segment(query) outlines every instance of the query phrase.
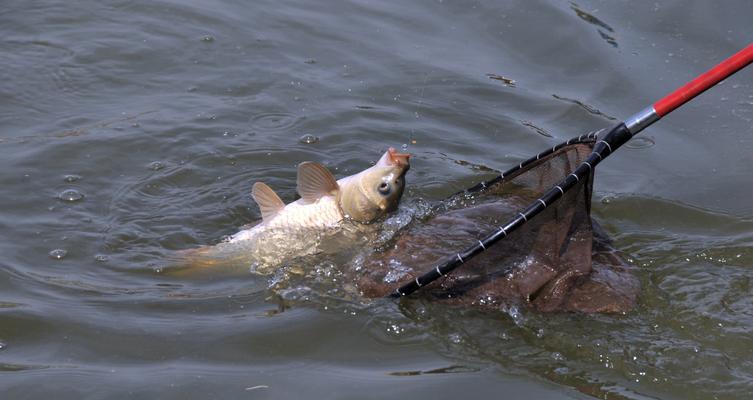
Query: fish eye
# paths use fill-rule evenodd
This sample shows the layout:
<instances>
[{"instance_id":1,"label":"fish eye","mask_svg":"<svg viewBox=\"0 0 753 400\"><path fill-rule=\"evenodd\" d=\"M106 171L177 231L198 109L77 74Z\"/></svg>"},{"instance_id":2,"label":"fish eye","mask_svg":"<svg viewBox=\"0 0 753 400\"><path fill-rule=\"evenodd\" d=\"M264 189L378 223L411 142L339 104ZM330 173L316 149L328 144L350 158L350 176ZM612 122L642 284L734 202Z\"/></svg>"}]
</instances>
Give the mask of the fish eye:
<instances>
[{"instance_id":1,"label":"fish eye","mask_svg":"<svg viewBox=\"0 0 753 400\"><path fill-rule=\"evenodd\" d=\"M386 182L381 182L377 188L378 192L383 195L388 195L391 191L390 185Z\"/></svg>"}]
</instances>

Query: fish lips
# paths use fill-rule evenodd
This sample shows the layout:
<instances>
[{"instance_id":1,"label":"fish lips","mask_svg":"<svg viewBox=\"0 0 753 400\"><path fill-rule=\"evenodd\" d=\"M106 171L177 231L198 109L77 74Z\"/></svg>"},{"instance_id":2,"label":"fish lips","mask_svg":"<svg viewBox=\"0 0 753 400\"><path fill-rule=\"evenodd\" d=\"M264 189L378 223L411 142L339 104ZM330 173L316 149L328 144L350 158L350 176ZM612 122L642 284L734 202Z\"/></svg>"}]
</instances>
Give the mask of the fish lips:
<instances>
[{"instance_id":1,"label":"fish lips","mask_svg":"<svg viewBox=\"0 0 753 400\"><path fill-rule=\"evenodd\" d=\"M403 170L403 173L410 168L410 161L409 163L410 154L406 153L398 153L396 149L391 146L386 153L380 158L376 165L383 166L394 166L399 168Z\"/></svg>"}]
</instances>

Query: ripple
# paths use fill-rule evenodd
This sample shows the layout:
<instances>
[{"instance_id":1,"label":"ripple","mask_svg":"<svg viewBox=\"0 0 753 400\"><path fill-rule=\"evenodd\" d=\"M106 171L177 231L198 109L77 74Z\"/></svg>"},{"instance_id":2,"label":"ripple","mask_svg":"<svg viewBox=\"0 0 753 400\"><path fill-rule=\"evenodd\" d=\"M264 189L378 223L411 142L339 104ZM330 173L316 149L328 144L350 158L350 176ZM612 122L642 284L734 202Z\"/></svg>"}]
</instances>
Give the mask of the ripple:
<instances>
[{"instance_id":1,"label":"ripple","mask_svg":"<svg viewBox=\"0 0 753 400\"><path fill-rule=\"evenodd\" d=\"M490 73L485 74L488 78L502 82L504 86L515 87L517 82L513 79L505 77L501 75Z\"/></svg>"},{"instance_id":2,"label":"ripple","mask_svg":"<svg viewBox=\"0 0 753 400\"><path fill-rule=\"evenodd\" d=\"M569 98L555 94L551 95L556 99L575 104L579 106L588 112L594 115L600 116L606 118L607 120L614 121L618 119L606 114L595 107L587 104L579 100Z\"/></svg>"},{"instance_id":3,"label":"ripple","mask_svg":"<svg viewBox=\"0 0 753 400\"><path fill-rule=\"evenodd\" d=\"M388 373L389 375L396 376L414 376L428 374L441 374L464 373L471 373L480 371L480 369L473 367L461 365L450 365L450 366L426 370L397 371Z\"/></svg>"},{"instance_id":4,"label":"ripple","mask_svg":"<svg viewBox=\"0 0 753 400\"><path fill-rule=\"evenodd\" d=\"M639 136L632 139L624 145L626 147L632 149L644 149L652 147L655 145L655 141L652 137L646 136Z\"/></svg>"},{"instance_id":5,"label":"ripple","mask_svg":"<svg viewBox=\"0 0 753 400\"><path fill-rule=\"evenodd\" d=\"M610 26L598 18L591 14L583 10L576 5L571 3L571 9L575 12L578 17L584 21L597 27L597 31L603 40L614 47L618 47L618 43L612 33L614 33L614 29Z\"/></svg>"},{"instance_id":6,"label":"ripple","mask_svg":"<svg viewBox=\"0 0 753 400\"><path fill-rule=\"evenodd\" d=\"M39 365L28 365L20 364L0 363L0 372L15 372L33 370L45 369L50 368L49 366Z\"/></svg>"},{"instance_id":7,"label":"ripple","mask_svg":"<svg viewBox=\"0 0 753 400\"><path fill-rule=\"evenodd\" d=\"M281 131L289 129L296 125L300 120L300 118L292 114L279 112L280 113L267 113L256 115L250 120L252 127L260 130L271 131Z\"/></svg>"},{"instance_id":8,"label":"ripple","mask_svg":"<svg viewBox=\"0 0 753 400\"><path fill-rule=\"evenodd\" d=\"M554 136L548 132L543 128L536 126L533 122L524 120L520 120L521 124L533 130L540 135L541 135L548 138L552 138Z\"/></svg>"},{"instance_id":9,"label":"ripple","mask_svg":"<svg viewBox=\"0 0 753 400\"><path fill-rule=\"evenodd\" d=\"M23 85L21 92L15 93L16 97L31 101L35 100L39 85L45 84L47 89L51 87L57 89L55 93L77 94L80 86L78 81L82 78L86 78L86 72L83 67L67 63L60 63L59 60L66 60L75 53L65 45L42 40L22 41L10 41L5 43L12 48L7 52L9 58L8 63L12 72L15 68L19 75L30 72L35 73L36 81L30 85Z\"/></svg>"},{"instance_id":10,"label":"ripple","mask_svg":"<svg viewBox=\"0 0 753 400\"><path fill-rule=\"evenodd\" d=\"M81 200L85 197L82 193L75 189L66 189L58 195L58 199L59 199L66 202L76 202Z\"/></svg>"}]
</instances>

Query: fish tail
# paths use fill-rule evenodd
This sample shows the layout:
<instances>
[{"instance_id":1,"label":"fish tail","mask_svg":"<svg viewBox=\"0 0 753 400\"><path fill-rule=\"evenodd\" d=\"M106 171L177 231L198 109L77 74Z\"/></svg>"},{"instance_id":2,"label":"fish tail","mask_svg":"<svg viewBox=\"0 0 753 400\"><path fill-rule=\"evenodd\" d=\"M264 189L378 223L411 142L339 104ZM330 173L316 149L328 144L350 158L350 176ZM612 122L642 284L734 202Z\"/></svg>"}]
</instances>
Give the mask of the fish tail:
<instances>
[{"instance_id":1,"label":"fish tail","mask_svg":"<svg viewBox=\"0 0 753 400\"><path fill-rule=\"evenodd\" d=\"M219 253L218 255L213 246L203 246L198 248L183 250L179 250L169 257L168 267L164 268L164 272L171 276L181 277L197 275L211 272L226 264L227 266L227 260L223 259Z\"/></svg>"}]
</instances>

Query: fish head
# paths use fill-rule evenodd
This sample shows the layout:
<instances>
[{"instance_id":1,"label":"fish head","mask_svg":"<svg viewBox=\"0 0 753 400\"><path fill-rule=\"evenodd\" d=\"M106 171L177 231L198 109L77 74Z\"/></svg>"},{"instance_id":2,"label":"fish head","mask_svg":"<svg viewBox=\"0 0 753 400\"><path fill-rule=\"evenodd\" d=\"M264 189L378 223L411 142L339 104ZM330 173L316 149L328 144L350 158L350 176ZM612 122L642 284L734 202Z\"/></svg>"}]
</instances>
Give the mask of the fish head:
<instances>
[{"instance_id":1,"label":"fish head","mask_svg":"<svg viewBox=\"0 0 753 400\"><path fill-rule=\"evenodd\" d=\"M409 154L399 153L391 147L379 160L375 165L355 175L342 179L338 182L340 186L340 192L339 203L344 213L351 219L358 222L367 223L373 221L397 208L405 187L405 175L409 168Z\"/></svg>"}]
</instances>

